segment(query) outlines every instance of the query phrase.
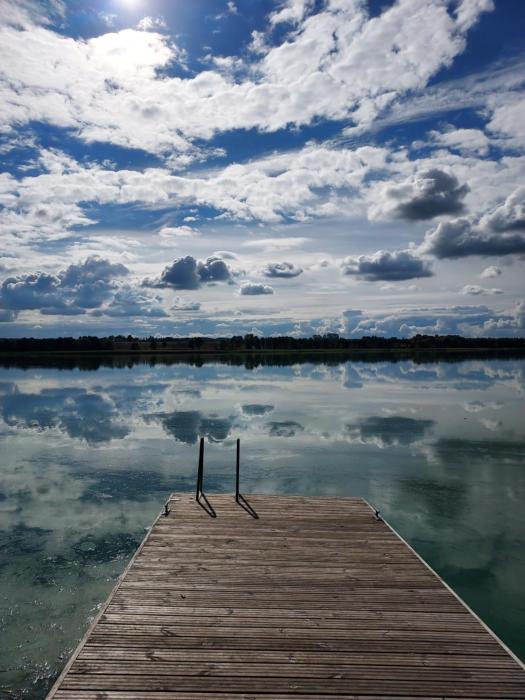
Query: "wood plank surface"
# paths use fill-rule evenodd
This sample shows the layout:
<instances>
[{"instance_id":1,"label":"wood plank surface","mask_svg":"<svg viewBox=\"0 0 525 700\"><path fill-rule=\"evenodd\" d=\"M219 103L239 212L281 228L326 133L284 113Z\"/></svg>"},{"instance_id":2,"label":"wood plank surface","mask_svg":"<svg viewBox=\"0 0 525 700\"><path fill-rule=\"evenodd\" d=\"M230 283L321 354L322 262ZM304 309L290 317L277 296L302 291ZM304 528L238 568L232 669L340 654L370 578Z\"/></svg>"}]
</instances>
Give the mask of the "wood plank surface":
<instances>
[{"instance_id":1,"label":"wood plank surface","mask_svg":"<svg viewBox=\"0 0 525 700\"><path fill-rule=\"evenodd\" d=\"M339 700L432 700L525 699L525 671L522 664L385 522L376 519L369 505L363 499L250 495L246 499L259 516L253 519L229 494L208 497L218 517L212 519L189 493L171 496L168 516L160 515L47 698L55 700L209 700L215 698L243 700L328 697Z\"/></svg>"}]
</instances>

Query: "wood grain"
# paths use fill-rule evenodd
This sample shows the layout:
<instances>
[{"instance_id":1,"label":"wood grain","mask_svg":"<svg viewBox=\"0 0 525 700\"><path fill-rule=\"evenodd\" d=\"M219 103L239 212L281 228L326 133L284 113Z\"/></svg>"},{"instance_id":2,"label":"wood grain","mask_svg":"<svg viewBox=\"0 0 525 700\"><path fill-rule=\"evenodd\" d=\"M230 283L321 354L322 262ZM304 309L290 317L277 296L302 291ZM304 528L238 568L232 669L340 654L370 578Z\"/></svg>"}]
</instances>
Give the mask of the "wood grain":
<instances>
[{"instance_id":1,"label":"wood grain","mask_svg":"<svg viewBox=\"0 0 525 700\"><path fill-rule=\"evenodd\" d=\"M254 520L227 495L208 496L218 516L212 520L189 494L174 494L169 501L170 513L159 517L89 631L48 696L49 700L206 700L213 698L244 700L329 697L333 700L408 700L525 698L525 673L523 666L386 523L376 520L369 505L361 499L322 497L246 496L260 518Z\"/></svg>"}]
</instances>

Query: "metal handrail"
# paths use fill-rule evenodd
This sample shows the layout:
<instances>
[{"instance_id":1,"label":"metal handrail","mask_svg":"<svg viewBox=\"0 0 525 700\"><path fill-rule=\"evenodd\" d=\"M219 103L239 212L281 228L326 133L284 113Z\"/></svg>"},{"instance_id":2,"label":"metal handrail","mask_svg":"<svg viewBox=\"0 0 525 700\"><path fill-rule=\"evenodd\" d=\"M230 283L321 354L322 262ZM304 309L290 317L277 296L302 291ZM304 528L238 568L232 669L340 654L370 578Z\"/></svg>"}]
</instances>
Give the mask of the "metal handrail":
<instances>
[{"instance_id":1,"label":"metal handrail","mask_svg":"<svg viewBox=\"0 0 525 700\"><path fill-rule=\"evenodd\" d=\"M236 503L242 507L249 515L255 519L258 519L258 515L256 512L240 492L240 439L237 439L236 444L236 484L235 499Z\"/></svg>"},{"instance_id":2,"label":"metal handrail","mask_svg":"<svg viewBox=\"0 0 525 700\"><path fill-rule=\"evenodd\" d=\"M203 490L203 479L204 457L204 437L201 437L200 441L199 454L198 471L197 478L196 497L195 499L200 506L213 518L217 517L215 511L209 502Z\"/></svg>"},{"instance_id":3,"label":"metal handrail","mask_svg":"<svg viewBox=\"0 0 525 700\"><path fill-rule=\"evenodd\" d=\"M203 489L204 463L204 437L201 437L200 440L196 490L195 497L196 502L207 512L210 517L216 518L217 514L208 500ZM249 515L255 519L259 517L257 513L240 492L240 439L236 440L236 476L235 499L236 503L242 507ZM166 511L165 515L169 514Z\"/></svg>"}]
</instances>

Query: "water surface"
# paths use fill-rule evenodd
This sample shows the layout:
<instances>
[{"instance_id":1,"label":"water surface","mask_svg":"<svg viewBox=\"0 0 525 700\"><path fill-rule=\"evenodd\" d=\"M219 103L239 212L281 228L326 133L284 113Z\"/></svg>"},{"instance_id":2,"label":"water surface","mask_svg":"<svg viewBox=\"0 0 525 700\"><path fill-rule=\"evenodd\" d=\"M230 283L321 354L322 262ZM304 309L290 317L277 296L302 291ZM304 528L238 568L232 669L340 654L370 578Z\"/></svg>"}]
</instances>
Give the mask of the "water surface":
<instances>
[{"instance_id":1,"label":"water surface","mask_svg":"<svg viewBox=\"0 0 525 700\"><path fill-rule=\"evenodd\" d=\"M53 360L46 366L21 366L15 362L0 368L0 438L3 456L0 468L0 696L41 699L112 586L170 491L194 489L198 437L206 437L206 492L234 490L235 438L241 437L243 491L265 493L362 496L367 498L519 656L525 657L523 582L525 578L525 426L524 418L525 360L513 359L415 362L406 358L398 360L306 362L287 356L248 361L248 367L216 361L165 364L116 360Z\"/></svg>"}]
</instances>

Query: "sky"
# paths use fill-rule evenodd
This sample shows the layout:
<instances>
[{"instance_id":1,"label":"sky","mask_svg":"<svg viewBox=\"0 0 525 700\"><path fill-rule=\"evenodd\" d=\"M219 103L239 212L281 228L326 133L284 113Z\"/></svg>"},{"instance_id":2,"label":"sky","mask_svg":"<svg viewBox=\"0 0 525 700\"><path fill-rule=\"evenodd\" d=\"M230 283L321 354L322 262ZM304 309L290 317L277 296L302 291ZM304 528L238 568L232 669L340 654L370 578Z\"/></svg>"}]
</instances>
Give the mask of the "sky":
<instances>
[{"instance_id":1,"label":"sky","mask_svg":"<svg viewBox=\"0 0 525 700\"><path fill-rule=\"evenodd\" d=\"M303 336L333 332L349 337L455 333L470 336L525 336L524 258L525 254L525 17L522 0L73 0L0 0L0 336L112 335L173 336L246 334Z\"/></svg>"}]
</instances>

